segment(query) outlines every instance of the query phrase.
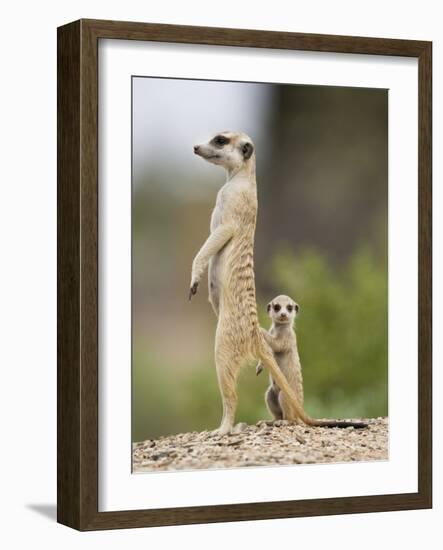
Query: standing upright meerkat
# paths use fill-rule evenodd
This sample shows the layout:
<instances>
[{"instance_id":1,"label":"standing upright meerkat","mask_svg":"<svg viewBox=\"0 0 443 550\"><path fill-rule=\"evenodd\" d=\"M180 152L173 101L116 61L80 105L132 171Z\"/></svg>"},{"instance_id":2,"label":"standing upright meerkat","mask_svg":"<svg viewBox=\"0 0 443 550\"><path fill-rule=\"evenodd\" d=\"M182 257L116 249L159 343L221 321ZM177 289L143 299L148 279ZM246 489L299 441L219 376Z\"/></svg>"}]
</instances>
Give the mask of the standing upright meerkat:
<instances>
[{"instance_id":1,"label":"standing upright meerkat","mask_svg":"<svg viewBox=\"0 0 443 550\"><path fill-rule=\"evenodd\" d=\"M281 295L274 298L267 306L267 311L272 323L270 330L264 333L266 341L271 348L278 366L296 395L299 404L303 407L304 403L303 376L294 327L294 323L299 310L299 305L287 295ZM287 419L286 404L278 385L270 374L270 384L265 393L265 400L268 410L276 420ZM258 376L263 370L263 366L260 362L255 369Z\"/></svg>"},{"instance_id":2,"label":"standing upright meerkat","mask_svg":"<svg viewBox=\"0 0 443 550\"><path fill-rule=\"evenodd\" d=\"M237 380L240 368L245 361L258 360L267 368L283 394L287 420L299 420L310 426L339 427L365 427L362 423L323 421L311 418L299 403L296 395L275 361L272 350L265 340L264 332L259 325L256 305L253 252L257 210L256 162L254 145L250 137L240 132L220 132L207 143L194 146L194 152L210 163L224 167L228 179L218 193L210 224L210 235L193 260L189 299L197 293L198 287L205 270L209 267L209 299L218 318L215 342L215 360L218 381L223 403L223 414L221 423L215 433L219 435L230 433L234 425L237 402Z\"/></svg>"}]
</instances>

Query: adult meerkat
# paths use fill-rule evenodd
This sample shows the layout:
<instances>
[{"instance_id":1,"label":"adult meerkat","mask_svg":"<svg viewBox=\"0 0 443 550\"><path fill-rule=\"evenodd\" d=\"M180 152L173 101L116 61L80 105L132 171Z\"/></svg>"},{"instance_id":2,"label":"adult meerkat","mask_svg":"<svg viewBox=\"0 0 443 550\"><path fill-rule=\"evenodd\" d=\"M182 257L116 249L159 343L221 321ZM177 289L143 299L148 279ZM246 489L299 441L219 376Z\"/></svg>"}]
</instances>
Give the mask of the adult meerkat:
<instances>
[{"instance_id":1,"label":"adult meerkat","mask_svg":"<svg viewBox=\"0 0 443 550\"><path fill-rule=\"evenodd\" d=\"M299 311L299 305L287 295L281 295L274 298L267 306L267 311L272 323L270 330L264 333L266 341L271 348L278 366L296 395L300 406L304 407L304 397L302 372L294 326L295 319ZM285 401L278 385L270 374L270 384L265 393L265 401L268 409L275 420L286 419ZM260 362L255 369L258 376L263 370L263 366Z\"/></svg>"},{"instance_id":2,"label":"adult meerkat","mask_svg":"<svg viewBox=\"0 0 443 550\"><path fill-rule=\"evenodd\" d=\"M296 395L275 361L272 350L265 340L265 331L260 328L257 314L253 259L253 250L257 211L256 164L254 143L245 133L223 132L216 135L208 143L194 146L194 152L210 163L224 167L228 179L218 193L210 224L210 235L193 260L189 299L197 293L198 286L205 270L209 265L209 299L218 318L215 342L215 359L218 381L223 403L223 414L221 423L215 434L222 435L230 433L234 425L237 397L236 387L240 367L246 361L259 359L268 370L282 392L287 420L299 420L311 426L340 427L351 426L363 428L363 424L316 420L310 417L299 403Z\"/></svg>"}]
</instances>

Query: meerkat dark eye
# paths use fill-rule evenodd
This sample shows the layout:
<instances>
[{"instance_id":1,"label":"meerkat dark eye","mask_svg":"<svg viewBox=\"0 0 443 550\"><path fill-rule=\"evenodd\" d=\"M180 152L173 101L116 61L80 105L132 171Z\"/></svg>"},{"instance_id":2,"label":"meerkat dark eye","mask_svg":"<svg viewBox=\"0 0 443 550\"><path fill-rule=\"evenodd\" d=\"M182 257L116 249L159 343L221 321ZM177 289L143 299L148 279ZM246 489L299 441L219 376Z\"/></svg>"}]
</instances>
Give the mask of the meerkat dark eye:
<instances>
[{"instance_id":1,"label":"meerkat dark eye","mask_svg":"<svg viewBox=\"0 0 443 550\"><path fill-rule=\"evenodd\" d=\"M273 307L275 312L276 312L280 311L281 307L279 304L275 304Z\"/></svg>"},{"instance_id":2,"label":"meerkat dark eye","mask_svg":"<svg viewBox=\"0 0 443 550\"><path fill-rule=\"evenodd\" d=\"M220 135L218 136L217 136L213 139L213 143L218 146L221 147L229 143L229 139L224 136Z\"/></svg>"},{"instance_id":3,"label":"meerkat dark eye","mask_svg":"<svg viewBox=\"0 0 443 550\"><path fill-rule=\"evenodd\" d=\"M292 305L288 305L287 307L287 311L290 312L294 311L293 310L293 306Z\"/></svg>"}]
</instances>

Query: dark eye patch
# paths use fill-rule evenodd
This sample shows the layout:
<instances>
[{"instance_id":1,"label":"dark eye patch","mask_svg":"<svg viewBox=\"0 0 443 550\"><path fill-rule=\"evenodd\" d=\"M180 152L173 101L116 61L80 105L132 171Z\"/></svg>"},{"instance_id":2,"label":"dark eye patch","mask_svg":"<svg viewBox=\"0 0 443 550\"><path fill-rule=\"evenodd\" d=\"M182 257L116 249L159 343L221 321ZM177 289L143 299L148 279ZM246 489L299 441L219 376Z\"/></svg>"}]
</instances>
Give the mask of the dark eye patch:
<instances>
[{"instance_id":1,"label":"dark eye patch","mask_svg":"<svg viewBox=\"0 0 443 550\"><path fill-rule=\"evenodd\" d=\"M279 304L275 304L273 307L275 312L276 312L280 311L281 307Z\"/></svg>"},{"instance_id":2,"label":"dark eye patch","mask_svg":"<svg viewBox=\"0 0 443 550\"><path fill-rule=\"evenodd\" d=\"M287 307L287 311L290 312L292 312L293 308L293 307L292 305L288 305Z\"/></svg>"},{"instance_id":3,"label":"dark eye patch","mask_svg":"<svg viewBox=\"0 0 443 550\"><path fill-rule=\"evenodd\" d=\"M212 143L217 146L222 147L227 144L228 144L230 140L226 137L221 135L218 135L213 138Z\"/></svg>"}]
</instances>

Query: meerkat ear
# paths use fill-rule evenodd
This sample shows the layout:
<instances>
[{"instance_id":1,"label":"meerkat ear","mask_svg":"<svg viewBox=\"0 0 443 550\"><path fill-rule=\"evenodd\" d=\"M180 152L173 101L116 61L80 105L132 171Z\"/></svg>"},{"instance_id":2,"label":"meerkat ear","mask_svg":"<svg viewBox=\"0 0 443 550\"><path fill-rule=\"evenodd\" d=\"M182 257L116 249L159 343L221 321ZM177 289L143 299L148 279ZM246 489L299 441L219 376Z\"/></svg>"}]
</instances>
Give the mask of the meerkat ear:
<instances>
[{"instance_id":1,"label":"meerkat ear","mask_svg":"<svg viewBox=\"0 0 443 550\"><path fill-rule=\"evenodd\" d=\"M251 143L247 142L242 147L242 151L244 159L247 160L252 156L254 149L253 145Z\"/></svg>"},{"instance_id":2,"label":"meerkat ear","mask_svg":"<svg viewBox=\"0 0 443 550\"><path fill-rule=\"evenodd\" d=\"M294 308L297 314L299 312L300 308L298 304L296 303L294 303Z\"/></svg>"},{"instance_id":3,"label":"meerkat ear","mask_svg":"<svg viewBox=\"0 0 443 550\"><path fill-rule=\"evenodd\" d=\"M273 302L269 302L267 305L267 312L269 313L271 309L272 303Z\"/></svg>"}]
</instances>

